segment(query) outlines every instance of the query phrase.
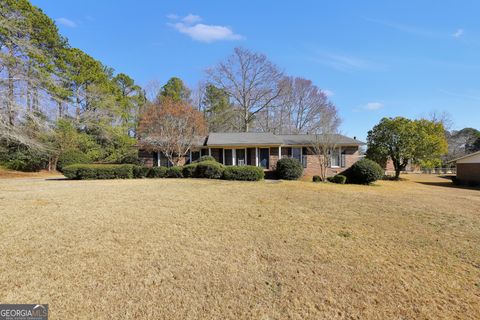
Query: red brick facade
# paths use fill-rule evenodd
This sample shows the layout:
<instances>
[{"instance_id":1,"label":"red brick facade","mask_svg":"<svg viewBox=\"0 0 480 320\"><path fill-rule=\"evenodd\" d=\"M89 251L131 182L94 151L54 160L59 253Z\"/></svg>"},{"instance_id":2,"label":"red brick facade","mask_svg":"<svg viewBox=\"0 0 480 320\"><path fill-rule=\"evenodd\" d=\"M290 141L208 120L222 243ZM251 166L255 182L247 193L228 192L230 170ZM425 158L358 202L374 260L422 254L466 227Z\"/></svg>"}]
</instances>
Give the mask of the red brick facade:
<instances>
[{"instance_id":1,"label":"red brick facade","mask_svg":"<svg viewBox=\"0 0 480 320\"><path fill-rule=\"evenodd\" d=\"M358 147L342 147L341 152L343 159L344 159L339 167L329 168L327 172L329 177L342 172L359 160L360 156ZM306 164L306 168L304 168L304 175L307 176L320 175L320 169L318 156L313 154L308 148L302 146L302 154L305 158ZM144 165L150 167L158 165L158 157L156 152L151 152L140 150L139 153L140 162ZM268 171L274 171L279 157L279 147L270 147L269 164ZM246 156L248 165L255 165L256 159L256 155L255 148L247 148L247 152ZM223 163L223 148L211 148L210 153L218 162ZM282 147L281 150L282 157L286 157L291 156L291 147ZM160 154L160 166L169 166L167 159L163 154ZM190 158L188 154L187 156L180 158L179 165L189 164ZM202 154L204 155L208 154L208 149L202 149ZM257 155L260 156L260 151Z\"/></svg>"}]
</instances>

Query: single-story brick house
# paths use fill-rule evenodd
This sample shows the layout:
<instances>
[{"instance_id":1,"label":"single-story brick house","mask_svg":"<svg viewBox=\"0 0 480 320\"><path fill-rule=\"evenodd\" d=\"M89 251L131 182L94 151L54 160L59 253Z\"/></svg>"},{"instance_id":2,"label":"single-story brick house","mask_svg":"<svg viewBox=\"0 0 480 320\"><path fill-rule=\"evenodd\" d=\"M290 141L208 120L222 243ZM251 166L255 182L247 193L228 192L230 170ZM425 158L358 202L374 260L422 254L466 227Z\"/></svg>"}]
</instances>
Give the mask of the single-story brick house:
<instances>
[{"instance_id":1,"label":"single-story brick house","mask_svg":"<svg viewBox=\"0 0 480 320\"><path fill-rule=\"evenodd\" d=\"M458 183L473 185L480 185L480 151L472 153L456 159L451 162L456 162L456 175Z\"/></svg>"},{"instance_id":2,"label":"single-story brick house","mask_svg":"<svg viewBox=\"0 0 480 320\"><path fill-rule=\"evenodd\" d=\"M305 134L278 135L271 133L262 133L248 132L246 133L211 133L205 137L199 138L187 156L180 160L180 164L188 164L202 156L207 155L213 156L218 162L227 165L250 165L263 167L267 171L274 171L279 158L290 157L298 159L303 165L305 175L318 175L320 170L318 158L310 149L316 136ZM328 170L328 175L334 175L343 171L360 159L359 149L363 142L336 133L334 141L337 147L331 156L331 166ZM168 160L159 152L150 152L141 149L138 156L145 166L169 166Z\"/></svg>"}]
</instances>

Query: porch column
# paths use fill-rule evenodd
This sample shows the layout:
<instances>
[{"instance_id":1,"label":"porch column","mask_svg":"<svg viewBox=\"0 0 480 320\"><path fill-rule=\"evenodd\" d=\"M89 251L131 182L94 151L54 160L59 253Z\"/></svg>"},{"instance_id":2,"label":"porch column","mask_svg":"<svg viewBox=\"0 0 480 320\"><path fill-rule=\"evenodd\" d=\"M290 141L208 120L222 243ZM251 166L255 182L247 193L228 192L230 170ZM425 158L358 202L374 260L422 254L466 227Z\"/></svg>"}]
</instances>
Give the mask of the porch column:
<instances>
[{"instance_id":1,"label":"porch column","mask_svg":"<svg viewBox=\"0 0 480 320\"><path fill-rule=\"evenodd\" d=\"M236 149L232 149L232 165L234 165L235 167L236 163Z\"/></svg>"},{"instance_id":2,"label":"porch column","mask_svg":"<svg viewBox=\"0 0 480 320\"><path fill-rule=\"evenodd\" d=\"M208 148L209 156L211 156L211 148Z\"/></svg>"},{"instance_id":3,"label":"porch column","mask_svg":"<svg viewBox=\"0 0 480 320\"><path fill-rule=\"evenodd\" d=\"M223 154L222 159L223 165L225 165L225 148L222 149Z\"/></svg>"},{"instance_id":4,"label":"porch column","mask_svg":"<svg viewBox=\"0 0 480 320\"><path fill-rule=\"evenodd\" d=\"M160 159L161 155L160 151L157 151L157 166L161 166L161 157Z\"/></svg>"},{"instance_id":5,"label":"porch column","mask_svg":"<svg viewBox=\"0 0 480 320\"><path fill-rule=\"evenodd\" d=\"M282 156L281 155L281 147L280 145L278 151L279 149L279 153L278 160L280 160Z\"/></svg>"},{"instance_id":6,"label":"porch column","mask_svg":"<svg viewBox=\"0 0 480 320\"><path fill-rule=\"evenodd\" d=\"M248 165L248 155L247 148L245 148L244 159L244 165Z\"/></svg>"},{"instance_id":7,"label":"porch column","mask_svg":"<svg viewBox=\"0 0 480 320\"><path fill-rule=\"evenodd\" d=\"M258 166L259 164L258 151L258 147L256 147L255 150L255 166L259 167Z\"/></svg>"}]
</instances>

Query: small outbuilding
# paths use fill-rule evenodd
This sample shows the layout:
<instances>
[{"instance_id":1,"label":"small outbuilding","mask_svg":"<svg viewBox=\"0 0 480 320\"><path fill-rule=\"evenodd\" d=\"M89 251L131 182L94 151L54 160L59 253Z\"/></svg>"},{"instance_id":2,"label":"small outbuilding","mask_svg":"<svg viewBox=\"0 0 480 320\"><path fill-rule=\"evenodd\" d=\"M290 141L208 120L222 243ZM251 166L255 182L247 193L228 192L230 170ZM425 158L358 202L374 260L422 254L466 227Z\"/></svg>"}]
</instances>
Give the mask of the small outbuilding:
<instances>
[{"instance_id":1,"label":"small outbuilding","mask_svg":"<svg viewBox=\"0 0 480 320\"><path fill-rule=\"evenodd\" d=\"M480 185L480 151L473 153L464 156L452 161L456 163L457 173L457 180L459 183L473 185Z\"/></svg>"}]
</instances>

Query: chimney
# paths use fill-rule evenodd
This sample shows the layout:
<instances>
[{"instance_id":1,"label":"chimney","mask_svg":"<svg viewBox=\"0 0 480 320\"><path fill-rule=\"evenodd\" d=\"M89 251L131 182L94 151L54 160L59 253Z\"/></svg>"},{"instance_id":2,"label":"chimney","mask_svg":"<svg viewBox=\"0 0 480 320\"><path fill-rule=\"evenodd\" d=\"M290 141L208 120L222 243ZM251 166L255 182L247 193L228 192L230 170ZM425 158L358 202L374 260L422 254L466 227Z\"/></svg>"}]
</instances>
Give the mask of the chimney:
<instances>
[{"instance_id":1,"label":"chimney","mask_svg":"<svg viewBox=\"0 0 480 320\"><path fill-rule=\"evenodd\" d=\"M356 136L354 136L353 139L356 140Z\"/></svg>"}]
</instances>

